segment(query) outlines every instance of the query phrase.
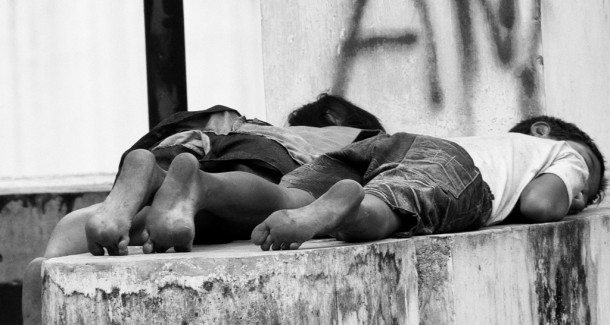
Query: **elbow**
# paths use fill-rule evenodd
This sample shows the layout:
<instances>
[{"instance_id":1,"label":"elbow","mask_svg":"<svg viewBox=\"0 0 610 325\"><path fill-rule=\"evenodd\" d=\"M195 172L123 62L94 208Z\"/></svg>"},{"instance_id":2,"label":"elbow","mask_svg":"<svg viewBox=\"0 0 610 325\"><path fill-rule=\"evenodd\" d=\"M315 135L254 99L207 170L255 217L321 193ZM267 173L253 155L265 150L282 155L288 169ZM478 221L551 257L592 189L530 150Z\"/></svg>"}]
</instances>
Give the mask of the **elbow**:
<instances>
[{"instance_id":1,"label":"elbow","mask_svg":"<svg viewBox=\"0 0 610 325\"><path fill-rule=\"evenodd\" d=\"M544 201L532 202L527 204L521 203L520 208L521 215L530 222L539 223L558 221L563 219L567 215L569 207L562 204L557 204L556 202Z\"/></svg>"}]
</instances>

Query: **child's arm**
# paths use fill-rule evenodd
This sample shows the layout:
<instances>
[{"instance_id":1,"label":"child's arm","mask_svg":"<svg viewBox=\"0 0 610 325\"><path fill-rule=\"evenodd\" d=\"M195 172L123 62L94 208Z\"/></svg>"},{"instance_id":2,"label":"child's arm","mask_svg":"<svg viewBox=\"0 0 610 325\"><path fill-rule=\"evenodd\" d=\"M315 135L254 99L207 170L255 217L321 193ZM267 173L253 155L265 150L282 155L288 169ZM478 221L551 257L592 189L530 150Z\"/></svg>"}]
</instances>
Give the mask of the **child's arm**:
<instances>
[{"instance_id":1,"label":"child's arm","mask_svg":"<svg viewBox=\"0 0 610 325\"><path fill-rule=\"evenodd\" d=\"M568 213L570 206L568 191L565 184L557 175L546 173L537 177L527 185L521 195L518 203L520 212L522 216L532 222L544 222L557 221L563 219Z\"/></svg>"}]
</instances>

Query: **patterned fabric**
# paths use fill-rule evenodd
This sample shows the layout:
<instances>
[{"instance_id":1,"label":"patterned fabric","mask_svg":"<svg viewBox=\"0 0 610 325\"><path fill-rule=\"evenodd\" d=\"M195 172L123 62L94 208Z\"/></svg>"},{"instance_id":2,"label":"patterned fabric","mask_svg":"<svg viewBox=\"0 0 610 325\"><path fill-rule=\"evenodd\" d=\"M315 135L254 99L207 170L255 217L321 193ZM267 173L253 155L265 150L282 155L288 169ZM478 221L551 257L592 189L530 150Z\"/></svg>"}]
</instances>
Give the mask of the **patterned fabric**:
<instances>
[{"instance_id":1,"label":"patterned fabric","mask_svg":"<svg viewBox=\"0 0 610 325\"><path fill-rule=\"evenodd\" d=\"M456 144L446 140L426 136L403 133L391 135L381 135L354 143L341 150L324 155L310 163L300 167L282 178L281 185L306 190L316 197L320 196L334 184L342 179L350 179L360 182L364 187L365 193L379 197L398 214L404 217L406 228L396 235L401 237L405 236L452 232L480 228L491 215L492 196L479 171L466 151Z\"/></svg>"}]
</instances>

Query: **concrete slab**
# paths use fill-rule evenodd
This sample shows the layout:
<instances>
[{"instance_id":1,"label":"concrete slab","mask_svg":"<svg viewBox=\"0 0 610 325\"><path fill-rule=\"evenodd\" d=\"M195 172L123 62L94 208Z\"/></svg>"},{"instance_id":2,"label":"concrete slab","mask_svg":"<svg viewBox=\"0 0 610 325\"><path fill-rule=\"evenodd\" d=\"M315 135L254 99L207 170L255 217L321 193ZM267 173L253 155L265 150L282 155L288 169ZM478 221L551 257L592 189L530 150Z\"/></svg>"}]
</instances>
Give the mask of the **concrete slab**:
<instances>
[{"instance_id":1,"label":"concrete slab","mask_svg":"<svg viewBox=\"0 0 610 325\"><path fill-rule=\"evenodd\" d=\"M301 250L284 252L263 252L257 247L247 242L237 242L224 245L199 247L192 253L143 255L140 249L131 250L128 257L94 257L87 254L51 259L44 266L44 298L43 316L45 323L64 324L136 324L140 323L165 324L237 324L241 323L254 324L392 323L417 324L417 275L414 264L415 250L409 241L395 239L369 244L348 245L329 239L312 241Z\"/></svg>"},{"instance_id":2,"label":"concrete slab","mask_svg":"<svg viewBox=\"0 0 610 325\"><path fill-rule=\"evenodd\" d=\"M140 248L133 248L127 257L95 257L85 254L52 259L43 264L43 318L47 324L104 324L127 323L170 324L208 323L213 324L271 323L292 324L507 324L610 323L610 314L602 306L610 297L610 208L597 208L561 222L535 225L513 225L493 227L481 231L400 239L390 239L372 243L348 244L328 239L309 242L301 250L285 252L264 252L247 242L197 247L194 252L143 255Z\"/></svg>"}]
</instances>

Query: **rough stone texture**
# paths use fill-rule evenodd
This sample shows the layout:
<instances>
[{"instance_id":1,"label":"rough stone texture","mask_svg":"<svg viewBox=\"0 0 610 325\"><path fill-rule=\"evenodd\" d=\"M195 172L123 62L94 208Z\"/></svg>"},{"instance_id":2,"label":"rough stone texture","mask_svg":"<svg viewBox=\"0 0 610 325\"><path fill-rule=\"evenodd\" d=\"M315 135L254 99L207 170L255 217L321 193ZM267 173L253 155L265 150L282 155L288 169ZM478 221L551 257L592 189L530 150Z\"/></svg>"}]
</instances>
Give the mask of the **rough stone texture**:
<instances>
[{"instance_id":1,"label":"rough stone texture","mask_svg":"<svg viewBox=\"0 0 610 325\"><path fill-rule=\"evenodd\" d=\"M15 281L20 282L26 266L33 259L43 255L46 245L55 226L60 219L74 209L79 209L103 201L108 192L94 192L84 193L52 193L32 194L0 195L0 284Z\"/></svg>"},{"instance_id":2,"label":"rough stone texture","mask_svg":"<svg viewBox=\"0 0 610 325\"><path fill-rule=\"evenodd\" d=\"M286 252L262 252L247 242L213 246L199 246L193 253L144 255L136 247L128 257L94 257L88 254L52 259L43 264L43 318L47 324L106 324L129 323L178 324L206 323L215 324L277 323L286 324L550 324L610 324L610 313L604 307L610 296L610 208L596 208L561 222L535 225L510 225L493 227L473 232L387 240L355 245L329 240L311 241L302 250Z\"/></svg>"},{"instance_id":3,"label":"rough stone texture","mask_svg":"<svg viewBox=\"0 0 610 325\"><path fill-rule=\"evenodd\" d=\"M417 274L413 263L415 250L409 241L394 240L362 245L341 245L332 239L308 243L303 250L287 252L261 252L259 248L246 242L236 243L213 247L200 247L193 253L145 255L133 250L130 257L93 257L86 254L48 260L44 266L43 316L45 323L62 324L131 324L142 323L165 324L321 324L325 323L346 324L416 324L418 319L417 298Z\"/></svg>"},{"instance_id":4,"label":"rough stone texture","mask_svg":"<svg viewBox=\"0 0 610 325\"><path fill-rule=\"evenodd\" d=\"M436 324L603 324L610 322L609 313L603 310L608 301L610 285L607 275L610 264L610 209L594 209L576 217L571 217L562 222L534 225L510 225L493 227L476 232L415 238L417 249L419 280L420 314L425 323ZM422 297L435 297L427 300Z\"/></svg>"}]
</instances>

